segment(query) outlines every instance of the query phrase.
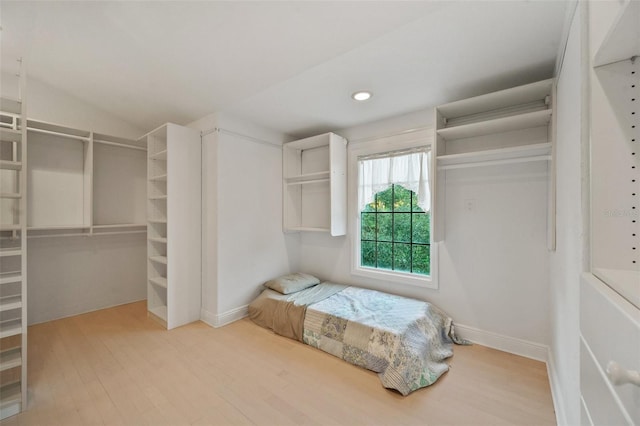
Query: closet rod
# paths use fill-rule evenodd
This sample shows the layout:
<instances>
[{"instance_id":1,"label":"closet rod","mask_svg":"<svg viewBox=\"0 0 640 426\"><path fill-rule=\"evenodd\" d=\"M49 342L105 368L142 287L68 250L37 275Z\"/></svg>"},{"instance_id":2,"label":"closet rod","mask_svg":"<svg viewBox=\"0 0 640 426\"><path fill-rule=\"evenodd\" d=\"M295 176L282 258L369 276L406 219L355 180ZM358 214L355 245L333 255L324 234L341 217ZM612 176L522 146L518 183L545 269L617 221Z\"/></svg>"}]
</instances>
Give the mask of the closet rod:
<instances>
[{"instance_id":1,"label":"closet rod","mask_svg":"<svg viewBox=\"0 0 640 426\"><path fill-rule=\"evenodd\" d=\"M264 140L229 130L223 128L215 127L214 128L207 130L201 132L201 138L212 133L221 133L225 134L239 137L252 142L268 146L279 149L283 146L280 144Z\"/></svg>"},{"instance_id":2,"label":"closet rod","mask_svg":"<svg viewBox=\"0 0 640 426\"><path fill-rule=\"evenodd\" d=\"M290 186L293 185L300 185L318 183L331 181L330 180L329 178L324 178L322 179L317 179L302 181L290 182L286 184Z\"/></svg>"},{"instance_id":3,"label":"closet rod","mask_svg":"<svg viewBox=\"0 0 640 426\"><path fill-rule=\"evenodd\" d=\"M98 143L108 145L125 148L144 151L148 151L146 147L137 146L133 145L129 145L121 143L106 141L102 140L94 139L94 143Z\"/></svg>"},{"instance_id":4,"label":"closet rod","mask_svg":"<svg viewBox=\"0 0 640 426\"><path fill-rule=\"evenodd\" d=\"M141 230L137 231L125 231L109 232L87 233L74 233L58 234L36 235L27 235L27 238L41 238L64 237L85 237L104 236L113 235L134 234L138 234L147 233L147 230Z\"/></svg>"},{"instance_id":5,"label":"closet rod","mask_svg":"<svg viewBox=\"0 0 640 426\"><path fill-rule=\"evenodd\" d=\"M89 137L85 137L67 134L58 132L45 130L36 128L28 127L27 126L27 130L39 133L48 134L62 137L80 140L85 142L89 142L90 138Z\"/></svg>"},{"instance_id":6,"label":"closet rod","mask_svg":"<svg viewBox=\"0 0 640 426\"><path fill-rule=\"evenodd\" d=\"M444 170L466 168L488 166L510 164L529 162L540 161L546 161L551 160L551 155L543 155L541 156L534 156L530 157L500 160L485 161L464 163L447 165L442 166L438 166L437 170Z\"/></svg>"}]
</instances>

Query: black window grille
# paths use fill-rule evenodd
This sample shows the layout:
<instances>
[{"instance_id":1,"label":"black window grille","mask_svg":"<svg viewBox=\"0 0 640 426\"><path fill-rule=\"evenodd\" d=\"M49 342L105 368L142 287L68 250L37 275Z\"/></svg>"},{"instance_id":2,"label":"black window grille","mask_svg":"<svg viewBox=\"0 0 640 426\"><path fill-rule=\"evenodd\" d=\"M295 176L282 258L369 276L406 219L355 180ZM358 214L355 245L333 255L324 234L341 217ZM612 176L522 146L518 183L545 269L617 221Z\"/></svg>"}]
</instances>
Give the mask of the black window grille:
<instances>
[{"instance_id":1,"label":"black window grille","mask_svg":"<svg viewBox=\"0 0 640 426\"><path fill-rule=\"evenodd\" d=\"M389 188L376 194L374 201L368 205L361 213L361 266L382 269L425 275L430 275L430 214L422 210L417 204L417 198L415 193L399 185L394 184Z\"/></svg>"}]
</instances>

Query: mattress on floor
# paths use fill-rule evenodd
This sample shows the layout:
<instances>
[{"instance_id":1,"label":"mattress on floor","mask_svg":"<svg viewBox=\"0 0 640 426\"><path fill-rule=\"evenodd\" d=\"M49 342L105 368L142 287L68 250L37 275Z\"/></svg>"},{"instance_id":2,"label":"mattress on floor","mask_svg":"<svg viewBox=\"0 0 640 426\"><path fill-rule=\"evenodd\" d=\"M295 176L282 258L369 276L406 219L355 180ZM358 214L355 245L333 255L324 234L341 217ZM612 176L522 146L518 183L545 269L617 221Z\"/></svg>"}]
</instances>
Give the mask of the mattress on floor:
<instances>
[{"instance_id":1,"label":"mattress on floor","mask_svg":"<svg viewBox=\"0 0 640 426\"><path fill-rule=\"evenodd\" d=\"M249 305L249 316L254 322L279 334L296 339L361 367L377 372L384 386L406 395L415 390L432 384L450 368L445 360L453 354L452 343L464 343L455 336L452 320L442 311L430 303L377 291L329 283L324 283L296 293L285 295L267 289Z\"/></svg>"}]
</instances>

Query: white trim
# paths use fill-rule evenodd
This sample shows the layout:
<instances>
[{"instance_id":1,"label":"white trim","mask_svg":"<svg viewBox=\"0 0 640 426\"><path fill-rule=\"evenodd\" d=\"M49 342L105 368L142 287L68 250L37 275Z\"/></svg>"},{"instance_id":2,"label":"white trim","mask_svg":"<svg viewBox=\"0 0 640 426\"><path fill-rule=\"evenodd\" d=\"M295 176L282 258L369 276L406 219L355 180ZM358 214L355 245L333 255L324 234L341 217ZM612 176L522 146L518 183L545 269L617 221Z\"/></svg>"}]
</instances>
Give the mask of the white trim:
<instances>
[{"instance_id":1,"label":"white trim","mask_svg":"<svg viewBox=\"0 0 640 426\"><path fill-rule=\"evenodd\" d=\"M372 155L421 147L433 149L433 127L426 127L417 129L412 129L392 135L362 139L355 146L351 140L348 146L348 169L347 173L348 191L348 223L351 247L350 252L350 273L354 276L361 276L369 278L388 281L430 289L438 289L438 244L431 240L431 276L415 275L393 271L379 270L368 268L363 268L360 264L359 242L360 238L360 216L357 210L358 191L357 164L358 158L364 155Z\"/></svg>"},{"instance_id":2,"label":"white trim","mask_svg":"<svg viewBox=\"0 0 640 426\"><path fill-rule=\"evenodd\" d=\"M547 359L547 371L556 417L556 423L559 425L567 425L567 415L563 398L562 387L559 378L553 355L550 348L548 348Z\"/></svg>"},{"instance_id":3,"label":"white trim","mask_svg":"<svg viewBox=\"0 0 640 426\"><path fill-rule=\"evenodd\" d=\"M396 133L386 134L382 136L371 136L349 140L349 144L357 144L365 142L369 142L377 140L390 138L409 134L414 133L426 131L430 134L434 133L433 132L433 126L427 126L401 131Z\"/></svg>"},{"instance_id":4,"label":"white trim","mask_svg":"<svg viewBox=\"0 0 640 426\"><path fill-rule=\"evenodd\" d=\"M594 424L584 398L583 398L581 394L580 399L580 400L582 411L580 420L583 425L588 425L593 426ZM582 415L586 415L583 417Z\"/></svg>"},{"instance_id":5,"label":"white trim","mask_svg":"<svg viewBox=\"0 0 640 426\"><path fill-rule=\"evenodd\" d=\"M547 362L548 347L545 345L499 334L456 323L455 326L456 331L459 336L472 342L495 349L543 362Z\"/></svg>"},{"instance_id":6,"label":"white trim","mask_svg":"<svg viewBox=\"0 0 640 426\"><path fill-rule=\"evenodd\" d=\"M244 318L248 316L248 305L244 305L237 308L235 308L221 314L214 314L210 312L203 308L201 310L201 316L200 320L213 327L218 328Z\"/></svg>"}]
</instances>

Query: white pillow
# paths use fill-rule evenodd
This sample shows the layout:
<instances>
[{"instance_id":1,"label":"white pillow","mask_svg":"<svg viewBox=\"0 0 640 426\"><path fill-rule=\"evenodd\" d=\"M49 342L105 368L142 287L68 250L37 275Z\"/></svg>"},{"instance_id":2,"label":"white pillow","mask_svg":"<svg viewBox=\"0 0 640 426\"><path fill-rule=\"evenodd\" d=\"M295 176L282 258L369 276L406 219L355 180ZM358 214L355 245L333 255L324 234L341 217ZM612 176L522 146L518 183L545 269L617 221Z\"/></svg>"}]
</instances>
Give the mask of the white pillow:
<instances>
[{"instance_id":1,"label":"white pillow","mask_svg":"<svg viewBox=\"0 0 640 426\"><path fill-rule=\"evenodd\" d=\"M285 295L303 290L321 283L319 279L311 275L303 273L294 273L286 275L264 282L264 286Z\"/></svg>"}]
</instances>

